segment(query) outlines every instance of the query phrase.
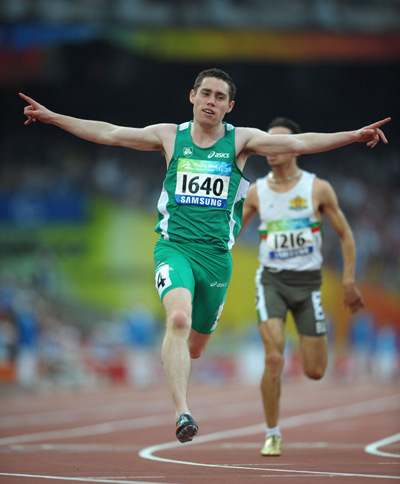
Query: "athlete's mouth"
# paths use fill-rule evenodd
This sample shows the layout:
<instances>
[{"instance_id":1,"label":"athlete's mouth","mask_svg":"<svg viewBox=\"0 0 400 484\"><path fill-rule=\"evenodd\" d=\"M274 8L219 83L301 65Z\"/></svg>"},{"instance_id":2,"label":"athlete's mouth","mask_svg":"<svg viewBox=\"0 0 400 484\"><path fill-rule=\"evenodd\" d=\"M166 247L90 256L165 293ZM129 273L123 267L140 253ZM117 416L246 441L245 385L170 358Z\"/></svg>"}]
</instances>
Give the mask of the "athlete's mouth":
<instances>
[{"instance_id":1,"label":"athlete's mouth","mask_svg":"<svg viewBox=\"0 0 400 484\"><path fill-rule=\"evenodd\" d=\"M209 115L213 115L215 114L212 110L206 109L204 109L203 112Z\"/></svg>"}]
</instances>

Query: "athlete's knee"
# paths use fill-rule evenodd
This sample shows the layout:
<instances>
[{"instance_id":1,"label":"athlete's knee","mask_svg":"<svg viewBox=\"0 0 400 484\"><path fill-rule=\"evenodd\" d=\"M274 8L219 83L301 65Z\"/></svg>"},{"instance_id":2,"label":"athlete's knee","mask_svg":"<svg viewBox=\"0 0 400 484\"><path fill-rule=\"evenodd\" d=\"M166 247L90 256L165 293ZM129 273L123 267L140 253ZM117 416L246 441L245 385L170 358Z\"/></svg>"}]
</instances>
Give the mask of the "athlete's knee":
<instances>
[{"instance_id":1,"label":"athlete's knee","mask_svg":"<svg viewBox=\"0 0 400 484\"><path fill-rule=\"evenodd\" d=\"M328 344L326 335L322 337L308 336L304 336L300 335L300 346L303 368L304 374L309 378L315 380L319 380L323 378L327 367L328 359Z\"/></svg>"},{"instance_id":2,"label":"athlete's knee","mask_svg":"<svg viewBox=\"0 0 400 484\"><path fill-rule=\"evenodd\" d=\"M307 377L314 380L318 380L322 379L325 373L326 367L323 365L317 365L311 368L305 368L305 373Z\"/></svg>"},{"instance_id":3,"label":"athlete's knee","mask_svg":"<svg viewBox=\"0 0 400 484\"><path fill-rule=\"evenodd\" d=\"M189 353L191 358L194 359L198 359L203 353L205 349L205 348L197 346L198 345L189 344Z\"/></svg>"},{"instance_id":4,"label":"athlete's knee","mask_svg":"<svg viewBox=\"0 0 400 484\"><path fill-rule=\"evenodd\" d=\"M169 323L167 326L167 330L170 329L175 333L184 333L189 331L191 326L190 319L185 311L181 310L176 310L169 316Z\"/></svg>"},{"instance_id":5,"label":"athlete's knee","mask_svg":"<svg viewBox=\"0 0 400 484\"><path fill-rule=\"evenodd\" d=\"M193 329L190 335L188 344L190 357L193 359L198 359L203 354L207 347L211 337L211 334L207 334L199 333Z\"/></svg>"},{"instance_id":6,"label":"athlete's knee","mask_svg":"<svg viewBox=\"0 0 400 484\"><path fill-rule=\"evenodd\" d=\"M267 371L272 375L270 376L276 377L280 376L281 373L283 368L284 363L284 359L283 355L279 352L275 351L270 353L265 356L265 367Z\"/></svg>"}]
</instances>

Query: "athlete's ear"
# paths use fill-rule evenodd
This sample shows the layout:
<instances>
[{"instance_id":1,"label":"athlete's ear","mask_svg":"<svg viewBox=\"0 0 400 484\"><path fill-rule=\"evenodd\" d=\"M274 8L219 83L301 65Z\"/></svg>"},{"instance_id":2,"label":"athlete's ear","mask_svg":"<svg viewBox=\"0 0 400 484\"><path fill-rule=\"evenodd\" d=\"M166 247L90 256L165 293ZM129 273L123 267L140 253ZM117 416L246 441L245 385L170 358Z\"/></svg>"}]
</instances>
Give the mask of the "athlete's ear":
<instances>
[{"instance_id":1,"label":"athlete's ear","mask_svg":"<svg viewBox=\"0 0 400 484\"><path fill-rule=\"evenodd\" d=\"M227 113L231 112L235 104L235 101L233 100L229 103Z\"/></svg>"},{"instance_id":2,"label":"athlete's ear","mask_svg":"<svg viewBox=\"0 0 400 484\"><path fill-rule=\"evenodd\" d=\"M195 94L194 90L192 89L190 92L189 98L191 103L194 104L194 100Z\"/></svg>"}]
</instances>

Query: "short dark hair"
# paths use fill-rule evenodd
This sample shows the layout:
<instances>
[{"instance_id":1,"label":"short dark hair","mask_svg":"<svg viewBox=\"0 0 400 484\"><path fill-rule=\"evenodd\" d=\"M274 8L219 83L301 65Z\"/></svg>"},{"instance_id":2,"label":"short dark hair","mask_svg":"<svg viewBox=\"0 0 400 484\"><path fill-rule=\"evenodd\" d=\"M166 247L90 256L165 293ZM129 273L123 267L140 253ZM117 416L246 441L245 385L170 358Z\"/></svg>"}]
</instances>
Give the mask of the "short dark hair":
<instances>
[{"instance_id":1,"label":"short dark hair","mask_svg":"<svg viewBox=\"0 0 400 484\"><path fill-rule=\"evenodd\" d=\"M290 130L292 134L298 134L302 132L298 124L295 122L287 118L283 117L278 117L271 121L267 127L267 131L274 127L282 127L286 128Z\"/></svg>"},{"instance_id":2,"label":"short dark hair","mask_svg":"<svg viewBox=\"0 0 400 484\"><path fill-rule=\"evenodd\" d=\"M236 92L236 87L232 79L229 74L220 69L216 68L212 68L201 71L198 75L195 80L193 87L194 92L196 93L200 86L202 82L205 78L216 78L221 80L227 83L229 88L229 101L231 101L235 98Z\"/></svg>"}]
</instances>

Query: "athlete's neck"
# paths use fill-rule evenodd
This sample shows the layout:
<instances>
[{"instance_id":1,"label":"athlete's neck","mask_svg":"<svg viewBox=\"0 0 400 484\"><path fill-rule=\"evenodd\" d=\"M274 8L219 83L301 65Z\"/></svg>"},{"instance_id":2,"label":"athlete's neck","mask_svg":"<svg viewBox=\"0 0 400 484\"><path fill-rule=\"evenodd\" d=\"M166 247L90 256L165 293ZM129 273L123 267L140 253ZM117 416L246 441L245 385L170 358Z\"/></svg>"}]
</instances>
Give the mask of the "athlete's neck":
<instances>
[{"instance_id":1,"label":"athlete's neck","mask_svg":"<svg viewBox=\"0 0 400 484\"><path fill-rule=\"evenodd\" d=\"M288 183L298 179L301 175L302 171L298 168L293 174L282 177L275 176L275 173L272 171L268 173L268 179L271 183L278 184Z\"/></svg>"},{"instance_id":2,"label":"athlete's neck","mask_svg":"<svg viewBox=\"0 0 400 484\"><path fill-rule=\"evenodd\" d=\"M191 137L193 142L198 146L202 148L206 148L211 146L224 136L225 132L225 125L222 123L216 126L207 126L201 125L197 122L193 121L191 125Z\"/></svg>"}]
</instances>

